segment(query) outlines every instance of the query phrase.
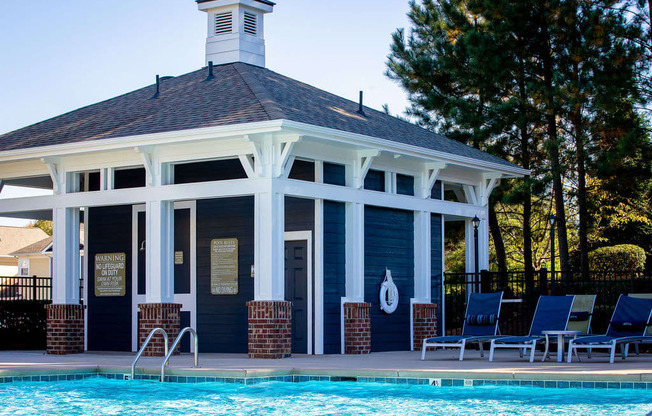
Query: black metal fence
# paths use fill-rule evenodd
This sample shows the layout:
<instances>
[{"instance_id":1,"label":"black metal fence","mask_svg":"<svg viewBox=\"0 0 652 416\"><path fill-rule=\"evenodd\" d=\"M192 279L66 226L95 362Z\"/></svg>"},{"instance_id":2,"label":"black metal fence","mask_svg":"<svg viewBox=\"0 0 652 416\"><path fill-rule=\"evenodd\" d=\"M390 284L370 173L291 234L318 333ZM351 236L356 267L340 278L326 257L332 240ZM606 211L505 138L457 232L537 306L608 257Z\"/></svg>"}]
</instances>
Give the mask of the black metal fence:
<instances>
[{"instance_id":1,"label":"black metal fence","mask_svg":"<svg viewBox=\"0 0 652 416\"><path fill-rule=\"evenodd\" d=\"M502 334L527 335L539 295L597 294L591 326L593 333L604 333L606 329L620 294L637 293L652 293L652 273L639 271L626 271L592 272L585 278L579 273L561 272L552 273L543 269L527 273L521 271L505 273L483 271L478 275L471 273L446 273L444 278L445 296L445 332L452 335L461 333L468 295L473 292L486 292L504 291L499 328Z\"/></svg>"},{"instance_id":2,"label":"black metal fence","mask_svg":"<svg viewBox=\"0 0 652 416\"><path fill-rule=\"evenodd\" d=\"M47 301L51 300L52 286L52 281L51 277L39 277L35 276L27 277L17 277L0 277L0 301L31 300Z\"/></svg>"},{"instance_id":3,"label":"black metal fence","mask_svg":"<svg viewBox=\"0 0 652 416\"><path fill-rule=\"evenodd\" d=\"M12 350L45 349L46 339L46 314L45 305L51 303L52 289L52 279L48 277L33 277L0 277L0 350Z\"/></svg>"}]
</instances>

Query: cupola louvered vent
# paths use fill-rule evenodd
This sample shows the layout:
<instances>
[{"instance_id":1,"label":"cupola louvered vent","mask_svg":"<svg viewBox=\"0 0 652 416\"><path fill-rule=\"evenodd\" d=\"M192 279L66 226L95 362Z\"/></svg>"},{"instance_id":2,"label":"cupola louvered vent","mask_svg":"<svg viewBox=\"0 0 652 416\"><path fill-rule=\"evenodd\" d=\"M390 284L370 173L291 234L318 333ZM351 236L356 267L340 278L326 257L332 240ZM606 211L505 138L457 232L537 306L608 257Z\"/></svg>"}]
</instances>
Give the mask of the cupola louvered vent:
<instances>
[{"instance_id":1,"label":"cupola louvered vent","mask_svg":"<svg viewBox=\"0 0 652 416\"><path fill-rule=\"evenodd\" d=\"M257 35L257 17L255 14L248 12L244 12L244 31L246 34L253 35Z\"/></svg>"},{"instance_id":2,"label":"cupola louvered vent","mask_svg":"<svg viewBox=\"0 0 652 416\"><path fill-rule=\"evenodd\" d=\"M217 35L232 33L233 29L232 12L221 13L215 14L215 29L214 34Z\"/></svg>"}]
</instances>

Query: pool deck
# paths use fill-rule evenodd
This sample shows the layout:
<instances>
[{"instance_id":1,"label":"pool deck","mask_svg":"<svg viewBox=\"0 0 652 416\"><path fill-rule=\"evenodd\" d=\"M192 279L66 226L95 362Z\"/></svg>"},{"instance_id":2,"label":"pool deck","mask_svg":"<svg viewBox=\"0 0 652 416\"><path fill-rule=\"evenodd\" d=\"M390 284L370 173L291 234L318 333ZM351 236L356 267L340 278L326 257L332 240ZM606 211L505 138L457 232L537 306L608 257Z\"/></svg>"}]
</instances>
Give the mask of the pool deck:
<instances>
[{"instance_id":1,"label":"pool deck","mask_svg":"<svg viewBox=\"0 0 652 416\"><path fill-rule=\"evenodd\" d=\"M478 351L467 351L464 361L459 361L455 350L446 351L428 352L425 362L420 360L420 352L379 352L366 355L323 355L319 356L297 355L283 359L250 359L244 354L199 354L199 368L192 368L193 356L189 354L172 356L166 375L226 377L239 378L309 375L314 376L348 377L427 378L502 380L557 380L580 381L652 382L652 354L631 355L624 361L617 355L615 364L610 364L605 353L594 353L591 360L581 353L582 362L556 363L556 356L545 362L540 361L542 354L538 353L534 363L521 359L516 351L497 351L492 363L486 358L480 358ZM111 374L129 374L135 353L95 352L62 356L48 355L41 351L0 351L0 376L23 376L49 374L73 374L88 373ZM162 357L142 357L138 364L137 374L159 374Z\"/></svg>"}]
</instances>

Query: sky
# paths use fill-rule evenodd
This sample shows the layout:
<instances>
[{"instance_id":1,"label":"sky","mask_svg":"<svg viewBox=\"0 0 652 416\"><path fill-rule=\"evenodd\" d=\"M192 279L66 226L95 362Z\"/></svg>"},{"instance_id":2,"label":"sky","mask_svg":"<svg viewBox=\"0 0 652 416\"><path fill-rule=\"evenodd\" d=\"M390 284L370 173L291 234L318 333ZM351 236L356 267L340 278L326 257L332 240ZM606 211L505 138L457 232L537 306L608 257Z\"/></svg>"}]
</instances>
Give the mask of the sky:
<instances>
[{"instance_id":1,"label":"sky","mask_svg":"<svg viewBox=\"0 0 652 416\"><path fill-rule=\"evenodd\" d=\"M28 1L3 1L0 7L0 134L7 132L152 84L157 74L177 76L201 68L205 63L206 13L198 11L195 0L84 0L32 0ZM407 0L277 0L274 12L265 16L266 68L357 102L360 89L364 92L364 105L379 109L386 103L393 114L401 114L408 105L406 95L397 84L384 75L392 34L397 28L410 27L406 14L409 8Z\"/></svg>"}]
</instances>

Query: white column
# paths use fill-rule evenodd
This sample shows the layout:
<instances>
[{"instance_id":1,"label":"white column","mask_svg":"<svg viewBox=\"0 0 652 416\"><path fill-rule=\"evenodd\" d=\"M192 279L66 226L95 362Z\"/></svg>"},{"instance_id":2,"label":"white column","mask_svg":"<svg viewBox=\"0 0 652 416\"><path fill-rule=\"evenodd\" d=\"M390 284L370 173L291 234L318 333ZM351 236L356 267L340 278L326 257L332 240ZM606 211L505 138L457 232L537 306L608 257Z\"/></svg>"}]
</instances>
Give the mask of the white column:
<instances>
[{"instance_id":1,"label":"white column","mask_svg":"<svg viewBox=\"0 0 652 416\"><path fill-rule=\"evenodd\" d=\"M323 321L324 313L323 309L324 295L323 266L323 260L324 210L324 203L323 199L315 199L315 205L314 218L315 222L314 227L315 231L314 236L314 265L314 277L315 285L314 290L315 296L314 319L315 323L314 328L314 336L315 340L314 347L314 354L323 354ZM319 161L315 161L315 183L323 183L323 162Z\"/></svg>"},{"instance_id":2,"label":"white column","mask_svg":"<svg viewBox=\"0 0 652 416\"><path fill-rule=\"evenodd\" d=\"M431 303L431 216L429 212L423 211L416 211L414 214L414 300L423 303Z\"/></svg>"},{"instance_id":3,"label":"white column","mask_svg":"<svg viewBox=\"0 0 652 416\"><path fill-rule=\"evenodd\" d=\"M364 205L360 203L346 203L346 217L345 221L346 239L346 297L349 302L364 302Z\"/></svg>"},{"instance_id":4,"label":"white column","mask_svg":"<svg viewBox=\"0 0 652 416\"><path fill-rule=\"evenodd\" d=\"M146 201L146 303L172 303L174 299L174 267L173 262L174 240L174 201Z\"/></svg>"},{"instance_id":5,"label":"white column","mask_svg":"<svg viewBox=\"0 0 652 416\"><path fill-rule=\"evenodd\" d=\"M273 300L280 301L284 300L285 278L284 261L285 257L284 230L285 219L284 214L284 194L275 191L273 186L274 180L270 178L267 192L255 193L255 227L255 265L254 300Z\"/></svg>"},{"instance_id":6,"label":"white column","mask_svg":"<svg viewBox=\"0 0 652 416\"><path fill-rule=\"evenodd\" d=\"M79 304L80 253L79 244L79 208L54 208L53 213L53 268L52 299L54 304Z\"/></svg>"}]
</instances>

